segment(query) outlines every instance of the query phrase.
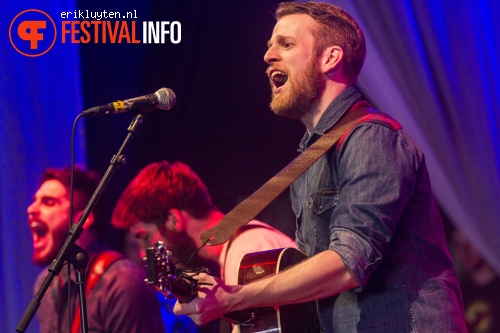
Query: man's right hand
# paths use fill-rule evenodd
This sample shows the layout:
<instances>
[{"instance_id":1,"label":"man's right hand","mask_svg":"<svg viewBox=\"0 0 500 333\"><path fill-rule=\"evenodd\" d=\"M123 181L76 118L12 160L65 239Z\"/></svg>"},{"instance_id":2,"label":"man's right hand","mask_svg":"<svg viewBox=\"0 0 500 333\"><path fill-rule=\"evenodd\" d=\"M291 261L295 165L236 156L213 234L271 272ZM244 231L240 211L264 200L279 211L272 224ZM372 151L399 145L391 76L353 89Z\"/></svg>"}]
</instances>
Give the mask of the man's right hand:
<instances>
[{"instance_id":1,"label":"man's right hand","mask_svg":"<svg viewBox=\"0 0 500 333\"><path fill-rule=\"evenodd\" d=\"M176 302L173 312L177 315L187 315L198 325L202 325L220 317L233 310L234 305L233 296L237 290L241 289L242 286L230 286L226 285L219 279L205 273L201 273L194 278L200 283L198 290L198 297L187 303Z\"/></svg>"}]
</instances>

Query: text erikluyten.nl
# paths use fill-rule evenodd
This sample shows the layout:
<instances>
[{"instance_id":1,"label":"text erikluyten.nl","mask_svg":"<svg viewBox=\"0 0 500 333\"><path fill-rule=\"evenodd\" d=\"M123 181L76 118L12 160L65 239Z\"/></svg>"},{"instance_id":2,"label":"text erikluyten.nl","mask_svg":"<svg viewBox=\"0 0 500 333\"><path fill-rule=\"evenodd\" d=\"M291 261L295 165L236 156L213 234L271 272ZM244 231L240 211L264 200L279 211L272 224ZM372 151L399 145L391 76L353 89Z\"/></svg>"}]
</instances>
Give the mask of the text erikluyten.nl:
<instances>
[{"instance_id":1,"label":"text erikluyten.nl","mask_svg":"<svg viewBox=\"0 0 500 333\"><path fill-rule=\"evenodd\" d=\"M121 12L113 11L108 11L104 10L100 11L80 10L75 10L73 11L65 11L61 12L61 18L66 19L77 19L75 20L83 19L87 20L90 19L94 20L111 19L137 19L137 10L128 11L123 14Z\"/></svg>"}]
</instances>

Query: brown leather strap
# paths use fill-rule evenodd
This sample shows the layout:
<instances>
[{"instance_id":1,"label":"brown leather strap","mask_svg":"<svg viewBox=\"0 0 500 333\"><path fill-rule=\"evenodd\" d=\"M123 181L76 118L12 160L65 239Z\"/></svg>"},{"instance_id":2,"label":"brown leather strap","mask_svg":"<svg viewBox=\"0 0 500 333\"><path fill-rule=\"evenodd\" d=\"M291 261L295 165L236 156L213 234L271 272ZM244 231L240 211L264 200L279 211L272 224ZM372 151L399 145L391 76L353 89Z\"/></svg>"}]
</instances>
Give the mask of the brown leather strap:
<instances>
[{"instance_id":1,"label":"brown leather strap","mask_svg":"<svg viewBox=\"0 0 500 333\"><path fill-rule=\"evenodd\" d=\"M358 121L353 124L352 128L348 129L341 137L338 141L336 146L336 151L340 151L342 147L343 143L354 128L363 123L372 123L377 124L388 127L393 131L396 131L402 128L402 127L398 122L388 115L384 113L379 112L375 113L369 113L359 119Z\"/></svg>"},{"instance_id":2,"label":"brown leather strap","mask_svg":"<svg viewBox=\"0 0 500 333\"><path fill-rule=\"evenodd\" d=\"M226 242L230 237L233 232L253 219L295 180L334 145L345 132L353 127L360 118L368 114L368 110L369 104L365 102L355 106L333 127L307 149L298 156L277 174L251 195L235 207L227 214L222 218L221 222L201 235L201 241L210 245L217 245Z\"/></svg>"},{"instance_id":3,"label":"brown leather strap","mask_svg":"<svg viewBox=\"0 0 500 333\"><path fill-rule=\"evenodd\" d=\"M96 285L107 268L115 261L124 257L123 255L115 251L110 250L100 253L98 256L92 263L90 267L88 277L86 283L85 293L85 297L88 298L91 289ZM79 333L80 331L81 320L80 307L80 303L78 303L76 311L72 325L72 333Z\"/></svg>"}]
</instances>

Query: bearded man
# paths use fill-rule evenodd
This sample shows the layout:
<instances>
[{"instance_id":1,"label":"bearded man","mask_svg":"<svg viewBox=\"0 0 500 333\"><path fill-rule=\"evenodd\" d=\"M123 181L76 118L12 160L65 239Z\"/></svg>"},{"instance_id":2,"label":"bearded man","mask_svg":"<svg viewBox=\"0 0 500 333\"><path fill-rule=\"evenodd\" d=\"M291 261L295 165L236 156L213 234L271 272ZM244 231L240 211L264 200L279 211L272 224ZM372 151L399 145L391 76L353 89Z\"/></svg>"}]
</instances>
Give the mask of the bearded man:
<instances>
[{"instance_id":1,"label":"bearded man","mask_svg":"<svg viewBox=\"0 0 500 333\"><path fill-rule=\"evenodd\" d=\"M201 275L199 281L214 284L198 292L198 298L188 303L176 303L174 313L188 315L198 324L232 311L258 307L283 305L316 300L321 332L466 332L460 287L445 240L441 219L432 193L424 156L420 148L395 120L374 110L362 97L355 85L364 61L366 50L364 36L357 23L339 7L326 3L305 3L287 2L279 5L276 14L277 21L264 57L272 91L271 109L277 114L296 119L304 124L306 132L300 144L300 150L305 150L349 112L361 107L367 115L378 114L373 120L363 121L346 133L340 141L316 162L291 185L292 205L297 218L296 243L310 258L288 270L244 286L226 285L209 275Z\"/></svg>"},{"instance_id":2,"label":"bearded man","mask_svg":"<svg viewBox=\"0 0 500 333\"><path fill-rule=\"evenodd\" d=\"M86 297L88 331L113 333L118 332L142 332L163 333L164 329L157 297L154 291L144 283L145 273L137 264L114 251L107 245L99 240L97 230L98 223L102 223L98 208L89 214L83 226L83 230L76 243L88 252L89 258L87 281L86 287L89 291ZM51 263L57 256L67 238L70 225L70 187L72 171L70 167L61 169L49 168L43 172L40 186L34 195L33 201L27 209L29 225L33 239L33 262L38 265L45 266ZM78 288L74 271L69 278L67 269L63 269L52 281L45 294L37 313L41 333L56 333L79 332L81 320L74 320L80 318ZM88 202L99 184L100 178L96 172L86 170L77 166L74 171L73 186L73 217L71 224L79 220ZM35 293L39 290L49 273L47 269L40 273L35 284ZM70 301L68 304L68 284L71 285ZM97 281L91 288L90 280ZM68 323L69 316L74 319Z\"/></svg>"}]
</instances>

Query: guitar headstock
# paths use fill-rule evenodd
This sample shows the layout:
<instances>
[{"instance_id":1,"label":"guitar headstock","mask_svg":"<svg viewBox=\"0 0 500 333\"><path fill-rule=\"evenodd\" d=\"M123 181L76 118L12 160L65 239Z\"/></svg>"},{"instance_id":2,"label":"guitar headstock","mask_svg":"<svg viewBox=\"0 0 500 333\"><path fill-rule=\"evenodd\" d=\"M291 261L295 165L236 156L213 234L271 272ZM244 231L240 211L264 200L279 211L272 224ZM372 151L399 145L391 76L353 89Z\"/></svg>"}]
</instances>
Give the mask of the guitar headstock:
<instances>
[{"instance_id":1,"label":"guitar headstock","mask_svg":"<svg viewBox=\"0 0 500 333\"><path fill-rule=\"evenodd\" d=\"M171 258L172 253L164 247L163 242L159 241L152 247L146 249L146 258L145 258L147 266L147 284L153 286L163 294L169 298L171 295L172 284L175 279L174 273L175 273L175 268ZM173 275L174 279L171 279Z\"/></svg>"},{"instance_id":2,"label":"guitar headstock","mask_svg":"<svg viewBox=\"0 0 500 333\"><path fill-rule=\"evenodd\" d=\"M176 277L175 265L172 261L172 252L167 250L160 240L154 246L146 249L147 277L146 283L154 287L167 297L173 297L178 299L182 303L189 302L197 296L199 282L193 277L200 273L208 273L207 268L189 269L183 269Z\"/></svg>"}]
</instances>

